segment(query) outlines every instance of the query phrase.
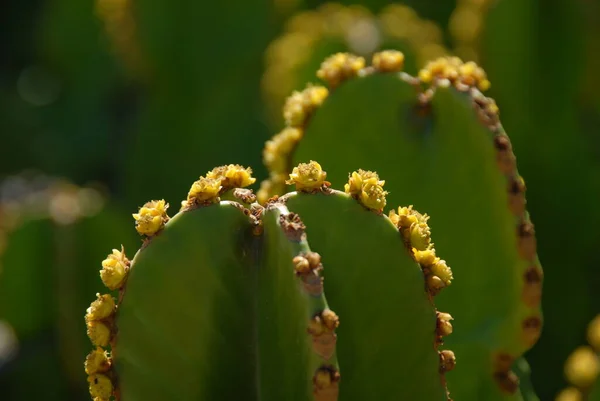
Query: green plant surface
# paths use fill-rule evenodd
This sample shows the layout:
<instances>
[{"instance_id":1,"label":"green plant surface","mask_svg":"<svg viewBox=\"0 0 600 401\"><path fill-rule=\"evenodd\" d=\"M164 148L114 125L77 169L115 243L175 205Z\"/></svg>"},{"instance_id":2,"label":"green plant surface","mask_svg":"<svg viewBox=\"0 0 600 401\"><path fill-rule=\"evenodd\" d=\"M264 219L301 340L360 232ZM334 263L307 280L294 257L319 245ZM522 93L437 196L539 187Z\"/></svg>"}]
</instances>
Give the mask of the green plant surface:
<instances>
[{"instance_id":1,"label":"green plant surface","mask_svg":"<svg viewBox=\"0 0 600 401\"><path fill-rule=\"evenodd\" d=\"M434 82L427 90L420 81L398 73L383 74L365 69L346 76L358 75L329 90L331 94L306 111L301 123L287 121L303 134L287 162L290 166L302 160L322 160L328 167L329 179L335 186L347 180L347 171L358 164L389 178L388 201L392 204L413 204L418 210L427 210L433 217L430 227L445 240L437 247L463 280L456 285L456 290L439 295L439 307L452 311L462 330L448 339L448 344L456 352L457 361L467 368L449 376L449 385L455 399L514 399L517 395L517 378L509 371L513 361L534 344L540 332L541 318L539 303L542 275L535 251L535 237L525 208L524 185L517 171L509 140L498 120L495 103L464 83L471 76L458 76L454 85L442 77L433 78ZM319 71L336 72L327 60ZM451 68L452 59L441 60Z\"/></svg>"},{"instance_id":2,"label":"green plant surface","mask_svg":"<svg viewBox=\"0 0 600 401\"><path fill-rule=\"evenodd\" d=\"M397 229L387 217L378 215L366 209L348 195L343 193L317 194L300 193L286 198L288 207L302 216L314 249L323 255L325 290L329 302L340 318L338 353L342 374L340 400L346 401L371 399L388 400L396 399L400 393L405 399L445 399L445 385L438 378L439 357L433 345L435 341L436 314L431 300L423 289L425 284L421 270L406 250ZM411 370L397 375L387 373L395 370L399 360ZM449 381L455 372L449 372Z\"/></svg>"},{"instance_id":3,"label":"green plant surface","mask_svg":"<svg viewBox=\"0 0 600 401\"><path fill-rule=\"evenodd\" d=\"M583 10L584 2L502 0L489 10L481 51L483 61L494 85L491 90L503 113L503 123L510 134L516 150L527 157L520 158L520 170L529 179L528 200L535 217L540 245L539 253L544 263L547 279L544 283L545 331L538 344L527 354L533 373L532 379L542 399L551 399L566 384L562 375L562 365L571 351L582 342L576 328L584 326L598 310L600 303L597 290L600 280L596 267L599 261L597 249L599 242L593 228L600 223L600 214L595 206L600 195L600 169L594 132L594 119L586 125L580 114L584 100L581 92L593 93L591 77L582 75L583 68L592 66L584 59L584 42L598 42L596 36L585 30L585 21L597 14ZM573 235L559 238L554 234L553 220L556 210L569 203L573 221L584 221ZM567 184L557 184L556 177L578 177ZM555 294L578 294L563 299ZM565 265L571 266L567 275L563 274ZM550 351L554 356L550 362L547 356ZM576 248L577 252L564 252Z\"/></svg>"},{"instance_id":4,"label":"green plant surface","mask_svg":"<svg viewBox=\"0 0 600 401\"><path fill-rule=\"evenodd\" d=\"M258 329L257 347L258 351L259 400L311 400L313 391L312 377L321 365L331 365L339 370L335 358L335 337L328 338L329 342L324 341L323 351L320 355L313 351L313 337L306 335L308 321L329 307L323 295L308 294L294 273L294 261L295 256L311 253L306 237L292 238L287 218L291 214L284 205L277 205L265 212L264 220L264 238L255 240L257 245L262 245L260 251L263 255L258 271L256 322ZM313 279L319 280L316 274Z\"/></svg>"},{"instance_id":5,"label":"green plant surface","mask_svg":"<svg viewBox=\"0 0 600 401\"><path fill-rule=\"evenodd\" d=\"M517 360L513 365L513 369L515 373L519 378L520 382L520 389L523 401L540 401L531 382L531 369L526 359L522 357Z\"/></svg>"},{"instance_id":6,"label":"green plant surface","mask_svg":"<svg viewBox=\"0 0 600 401\"><path fill-rule=\"evenodd\" d=\"M157 400L168 399L255 399L257 390L255 365L256 361L255 327L252 323L254 314L252 262L243 246L243 237L251 227L248 217L230 204L226 204L207 208L203 208L174 217L162 233L136 255L132 262L132 268L117 320L119 335L115 355L123 399Z\"/></svg>"},{"instance_id":7,"label":"green plant surface","mask_svg":"<svg viewBox=\"0 0 600 401\"><path fill-rule=\"evenodd\" d=\"M330 189L320 165L314 162L299 165L290 176L299 190L260 206L248 190L232 189L235 184L245 186L255 182L247 170L236 164L216 168L194 183L179 213L169 219L165 200L147 202L134 216L137 230L147 238L131 262L117 249L102 263L101 277L107 288L120 291L116 300L110 294L102 295L87 310L86 321L91 342L99 347L87 356L85 366L92 396L107 399L112 395L126 399L235 399L319 401L357 400L375 396L383 400L396 399L399 394L417 400L449 400L444 374L454 368L454 353L438 348L452 331L451 315L437 312L432 298L441 290L430 283L451 283L451 270L436 257L425 218L411 209L391 219L382 214L385 194L372 174L352 186L356 192L344 193ZM332 311L325 298L323 270L332 270L325 280L332 285L334 301L342 314ZM306 214L314 227L310 232L294 208ZM345 339L338 340L338 326L346 320ZM429 253L431 261L418 257L417 248ZM395 372L400 358L406 366L400 376ZM316 245L308 247L308 235L314 235ZM329 238L332 230L341 234L336 240ZM330 257L311 251L316 246ZM221 200L220 196L244 201ZM103 352L110 345L110 355Z\"/></svg>"}]
</instances>

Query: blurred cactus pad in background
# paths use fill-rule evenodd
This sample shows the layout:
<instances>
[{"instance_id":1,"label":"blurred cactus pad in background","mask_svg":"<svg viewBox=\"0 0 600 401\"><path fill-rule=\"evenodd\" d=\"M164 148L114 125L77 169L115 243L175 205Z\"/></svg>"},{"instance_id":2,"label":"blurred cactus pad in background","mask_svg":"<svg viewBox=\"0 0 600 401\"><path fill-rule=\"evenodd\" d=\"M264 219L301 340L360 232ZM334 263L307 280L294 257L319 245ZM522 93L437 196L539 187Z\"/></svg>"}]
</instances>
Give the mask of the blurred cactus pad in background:
<instances>
[{"instance_id":1,"label":"blurred cactus pad in background","mask_svg":"<svg viewBox=\"0 0 600 401\"><path fill-rule=\"evenodd\" d=\"M7 1L0 16L0 278L0 400L144 400L311 400L600 401L600 207L600 0L372 0L329 3L313 0L201 1L73 0Z\"/></svg>"}]
</instances>

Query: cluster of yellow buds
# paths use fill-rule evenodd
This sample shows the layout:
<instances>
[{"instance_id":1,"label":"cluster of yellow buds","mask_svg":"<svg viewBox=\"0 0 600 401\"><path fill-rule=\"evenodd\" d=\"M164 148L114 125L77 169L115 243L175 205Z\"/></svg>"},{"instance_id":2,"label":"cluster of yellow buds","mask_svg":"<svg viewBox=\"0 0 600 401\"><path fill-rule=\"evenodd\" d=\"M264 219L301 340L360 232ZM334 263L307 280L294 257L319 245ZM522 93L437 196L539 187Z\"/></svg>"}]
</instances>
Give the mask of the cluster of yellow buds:
<instances>
[{"instance_id":1,"label":"cluster of yellow buds","mask_svg":"<svg viewBox=\"0 0 600 401\"><path fill-rule=\"evenodd\" d=\"M413 209L412 205L408 207L399 207L397 213L393 210L390 211L389 216L390 220L399 228L403 235L405 240L411 247L417 250L425 250L430 248L431 244L431 232L427 222L429 217L426 213L424 215Z\"/></svg>"},{"instance_id":2,"label":"cluster of yellow buds","mask_svg":"<svg viewBox=\"0 0 600 401\"><path fill-rule=\"evenodd\" d=\"M136 224L136 229L140 235L152 236L162 229L169 219L166 211L170 205L163 200L152 201L148 202L141 207L138 213L133 214Z\"/></svg>"},{"instance_id":3,"label":"cluster of yellow buds","mask_svg":"<svg viewBox=\"0 0 600 401\"><path fill-rule=\"evenodd\" d=\"M429 217L426 213L424 215L413 209L412 205L408 207L399 207L397 211L391 209L389 217L393 224L398 227L407 245L411 249L414 259L420 264L426 279L426 283L429 291L432 295L436 295L443 288L451 284L453 278L452 271L445 261L436 256L435 248L431 240L431 231L427 223Z\"/></svg>"},{"instance_id":4,"label":"cluster of yellow buds","mask_svg":"<svg viewBox=\"0 0 600 401\"><path fill-rule=\"evenodd\" d=\"M582 346L576 349L568 358L565 364L565 376L572 386L562 391L557 397L556 401L584 401L584 395L597 381L600 376L600 315L597 315L588 326L587 335L589 346Z\"/></svg>"},{"instance_id":5,"label":"cluster of yellow buds","mask_svg":"<svg viewBox=\"0 0 600 401\"><path fill-rule=\"evenodd\" d=\"M399 51L391 50L387 50L382 52L374 53L372 61L372 65L377 71L382 72L398 72L402 70L404 66L405 57L403 53Z\"/></svg>"},{"instance_id":6,"label":"cluster of yellow buds","mask_svg":"<svg viewBox=\"0 0 600 401\"><path fill-rule=\"evenodd\" d=\"M318 336L328 332L333 332L339 325L339 319L337 315L333 311L329 309L324 309L321 313L317 315L312 318L309 324L308 331L310 334Z\"/></svg>"},{"instance_id":7,"label":"cluster of yellow buds","mask_svg":"<svg viewBox=\"0 0 600 401\"><path fill-rule=\"evenodd\" d=\"M124 285L130 266L130 262L127 258L124 252L123 246L121 250L113 249L111 254L108 255L106 259L102 261L102 268L100 271L100 276L105 286L111 290L119 289Z\"/></svg>"},{"instance_id":8,"label":"cluster of yellow buds","mask_svg":"<svg viewBox=\"0 0 600 401\"><path fill-rule=\"evenodd\" d=\"M302 137L302 130L298 128L288 127L266 142L263 152L263 162L272 174L275 173L280 174L285 172L287 167L287 162L293 150Z\"/></svg>"},{"instance_id":9,"label":"cluster of yellow buds","mask_svg":"<svg viewBox=\"0 0 600 401\"><path fill-rule=\"evenodd\" d=\"M227 190L246 187L255 183L256 179L252 177L252 169L235 164L230 164L217 167L210 171L193 183L188 193L187 200L182 202L183 208L218 202L220 194Z\"/></svg>"},{"instance_id":10,"label":"cluster of yellow buds","mask_svg":"<svg viewBox=\"0 0 600 401\"><path fill-rule=\"evenodd\" d=\"M85 318L87 329L87 333L91 341L96 347L87 356L84 365L85 371L88 377L90 395L96 400L101 401L108 401L113 393L113 385L110 371L112 364L112 359L108 352L103 349L109 345L111 339L113 322L113 316L116 310L116 305L112 296L108 294L103 295L97 294L97 299L93 301L87 311Z\"/></svg>"},{"instance_id":11,"label":"cluster of yellow buds","mask_svg":"<svg viewBox=\"0 0 600 401\"><path fill-rule=\"evenodd\" d=\"M327 82L330 88L334 88L347 79L352 78L358 75L359 71L365 68L365 58L348 53L336 53L323 61L317 73L317 77Z\"/></svg>"},{"instance_id":12,"label":"cluster of yellow buds","mask_svg":"<svg viewBox=\"0 0 600 401\"><path fill-rule=\"evenodd\" d=\"M209 179L219 180L223 189L243 188L255 183L256 179L252 177L252 169L243 167L243 166L235 164L230 164L214 168L206 174L206 178Z\"/></svg>"},{"instance_id":13,"label":"cluster of yellow buds","mask_svg":"<svg viewBox=\"0 0 600 401\"><path fill-rule=\"evenodd\" d=\"M361 204L369 209L381 212L386 204L386 198L387 192L382 189L386 181L380 179L376 172L360 170L351 173L347 184L344 185L345 192L349 194L359 201Z\"/></svg>"},{"instance_id":14,"label":"cluster of yellow buds","mask_svg":"<svg viewBox=\"0 0 600 401\"><path fill-rule=\"evenodd\" d=\"M312 192L320 190L325 185L329 183L325 180L327 175L323 170L320 164L314 161L310 161L310 163L302 163L295 167L289 176L289 180L285 181L287 185L296 185L296 191Z\"/></svg>"},{"instance_id":15,"label":"cluster of yellow buds","mask_svg":"<svg viewBox=\"0 0 600 401\"><path fill-rule=\"evenodd\" d=\"M293 258L294 267L296 275L301 276L308 274L311 272L322 268L321 257L318 253L314 252L308 252L298 255Z\"/></svg>"},{"instance_id":16,"label":"cluster of yellow buds","mask_svg":"<svg viewBox=\"0 0 600 401\"><path fill-rule=\"evenodd\" d=\"M476 87L482 91L488 90L491 85L484 70L474 62L470 61L465 63L458 57L442 57L428 63L424 68L420 70L418 75L421 82L425 84L429 84L435 80L440 80L445 79L456 86L458 89Z\"/></svg>"},{"instance_id":17,"label":"cluster of yellow buds","mask_svg":"<svg viewBox=\"0 0 600 401\"><path fill-rule=\"evenodd\" d=\"M294 91L291 96L288 97L283 108L283 115L286 122L287 126L292 127L300 128L304 127L309 118L314 112L325 100L329 93L328 89L322 86L317 86L309 85L302 91Z\"/></svg>"}]
</instances>

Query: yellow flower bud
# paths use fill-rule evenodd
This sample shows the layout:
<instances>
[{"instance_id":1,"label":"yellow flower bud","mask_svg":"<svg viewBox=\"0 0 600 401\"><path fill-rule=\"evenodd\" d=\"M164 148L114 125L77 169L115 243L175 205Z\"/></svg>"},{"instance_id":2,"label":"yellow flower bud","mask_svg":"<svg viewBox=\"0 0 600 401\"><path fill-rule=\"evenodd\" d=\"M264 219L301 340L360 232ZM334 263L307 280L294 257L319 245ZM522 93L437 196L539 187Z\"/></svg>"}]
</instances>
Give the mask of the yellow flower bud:
<instances>
[{"instance_id":1,"label":"yellow flower bud","mask_svg":"<svg viewBox=\"0 0 600 401\"><path fill-rule=\"evenodd\" d=\"M200 177L199 180L195 181L189 191L188 196L188 205L190 205L208 202L217 202L219 193L222 187L221 184L221 180L212 178Z\"/></svg>"},{"instance_id":2,"label":"yellow flower bud","mask_svg":"<svg viewBox=\"0 0 600 401\"><path fill-rule=\"evenodd\" d=\"M296 274L300 275L305 274L311 271L309 262L305 257L301 256L297 256L293 258L294 267Z\"/></svg>"},{"instance_id":3,"label":"yellow flower bud","mask_svg":"<svg viewBox=\"0 0 600 401\"><path fill-rule=\"evenodd\" d=\"M410 242L411 246L421 251L426 250L429 246L431 242L431 233L429 227L426 223L421 222L412 224L409 230L409 234L408 238Z\"/></svg>"},{"instance_id":4,"label":"yellow flower bud","mask_svg":"<svg viewBox=\"0 0 600 401\"><path fill-rule=\"evenodd\" d=\"M364 206L370 209L378 211L382 211L386 204L386 199L387 191L384 191L382 185L378 184L383 181L378 181L374 178L370 178L362 182L364 183L359 198L360 203Z\"/></svg>"},{"instance_id":5,"label":"yellow flower bud","mask_svg":"<svg viewBox=\"0 0 600 401\"><path fill-rule=\"evenodd\" d=\"M433 295L435 295L439 293L445 286L445 285L442 280L438 277L434 275L430 275L426 277L426 285L429 292Z\"/></svg>"},{"instance_id":6,"label":"yellow flower bud","mask_svg":"<svg viewBox=\"0 0 600 401\"><path fill-rule=\"evenodd\" d=\"M356 195L360 194L364 186L366 181L370 179L374 179L378 185L382 186L385 184L385 180L380 180L378 174L375 172L360 169L357 171L352 172L349 176L349 180L347 184L345 184L345 192L352 195Z\"/></svg>"},{"instance_id":7,"label":"yellow flower bud","mask_svg":"<svg viewBox=\"0 0 600 401\"><path fill-rule=\"evenodd\" d=\"M290 175L290 179L285 182L289 185L295 184L298 191L313 191L321 188L325 182L326 176L326 172L322 170L322 168L319 163L312 161L309 163L302 163L295 167Z\"/></svg>"},{"instance_id":8,"label":"yellow flower bud","mask_svg":"<svg viewBox=\"0 0 600 401\"><path fill-rule=\"evenodd\" d=\"M105 324L99 321L87 321L87 334L93 344L100 347L105 347L109 344L111 336L111 332L109 327Z\"/></svg>"},{"instance_id":9,"label":"yellow flower bud","mask_svg":"<svg viewBox=\"0 0 600 401\"><path fill-rule=\"evenodd\" d=\"M136 230L142 235L152 236L161 229L162 229L169 218L166 212L169 206L163 199L158 201L150 201L140 208L139 213L133 214L136 224Z\"/></svg>"},{"instance_id":10,"label":"yellow flower bud","mask_svg":"<svg viewBox=\"0 0 600 401\"><path fill-rule=\"evenodd\" d=\"M321 316L322 319L324 324L327 329L332 330L336 329L339 325L339 319L337 315L333 311L329 309L326 309L322 311Z\"/></svg>"},{"instance_id":11,"label":"yellow flower bud","mask_svg":"<svg viewBox=\"0 0 600 401\"><path fill-rule=\"evenodd\" d=\"M438 335L443 337L449 335L453 332L453 328L450 322L453 319L451 315L447 313L437 312L437 321L436 330Z\"/></svg>"},{"instance_id":12,"label":"yellow flower bud","mask_svg":"<svg viewBox=\"0 0 600 401\"><path fill-rule=\"evenodd\" d=\"M600 313L591 322L588 327L587 333L587 337L588 341L593 348L598 352L600 352Z\"/></svg>"},{"instance_id":13,"label":"yellow flower bud","mask_svg":"<svg viewBox=\"0 0 600 401\"><path fill-rule=\"evenodd\" d=\"M314 111L322 104L329 94L328 89L322 86L314 86L310 85L301 92L295 91L286 101L283 110L283 115L287 125L290 127L294 127L299 128L304 126Z\"/></svg>"},{"instance_id":14,"label":"yellow flower bud","mask_svg":"<svg viewBox=\"0 0 600 401\"><path fill-rule=\"evenodd\" d=\"M114 313L116 306L113 298L110 294L101 295L98 293L96 293L97 299L91 303L90 307L87 310L86 320L101 320L106 318L110 316Z\"/></svg>"},{"instance_id":15,"label":"yellow flower bud","mask_svg":"<svg viewBox=\"0 0 600 401\"><path fill-rule=\"evenodd\" d=\"M425 84L427 84L431 83L433 79L433 75L431 71L427 69L421 69L418 74L418 77L421 82Z\"/></svg>"},{"instance_id":16,"label":"yellow flower bud","mask_svg":"<svg viewBox=\"0 0 600 401\"><path fill-rule=\"evenodd\" d=\"M240 165L229 164L229 165L217 167L207 173L206 178L220 180L222 187L227 189L238 188L243 188L253 184L257 180L252 177L252 168L245 168Z\"/></svg>"},{"instance_id":17,"label":"yellow flower bud","mask_svg":"<svg viewBox=\"0 0 600 401\"><path fill-rule=\"evenodd\" d=\"M107 352L102 349L98 347L90 352L87 356L84 365L86 374L91 375L91 374L107 372L111 366L111 361L107 354Z\"/></svg>"},{"instance_id":18,"label":"yellow flower bud","mask_svg":"<svg viewBox=\"0 0 600 401\"><path fill-rule=\"evenodd\" d=\"M128 271L130 262L125 255L123 247L121 251L114 249L110 255L102 262L102 268L100 271L101 278L105 286L111 290L115 290L121 288L125 281Z\"/></svg>"},{"instance_id":19,"label":"yellow flower bud","mask_svg":"<svg viewBox=\"0 0 600 401\"><path fill-rule=\"evenodd\" d=\"M88 375L89 391L92 397L96 398L105 399L109 399L113 392L113 386L111 381L109 377L105 375L101 374L93 374L89 376Z\"/></svg>"},{"instance_id":20,"label":"yellow flower bud","mask_svg":"<svg viewBox=\"0 0 600 401\"><path fill-rule=\"evenodd\" d=\"M578 389L571 387L568 388L560 392L555 401L583 401L583 395Z\"/></svg>"},{"instance_id":21,"label":"yellow flower bud","mask_svg":"<svg viewBox=\"0 0 600 401\"><path fill-rule=\"evenodd\" d=\"M359 71L365 67L365 59L348 53L338 53L329 57L322 63L320 68L317 72L317 77L327 82L330 87L334 88L339 85L343 81L358 75Z\"/></svg>"},{"instance_id":22,"label":"yellow flower bud","mask_svg":"<svg viewBox=\"0 0 600 401\"><path fill-rule=\"evenodd\" d=\"M399 51L391 50L387 50L374 54L372 62L373 67L382 72L398 72L402 70L404 63L405 58L403 53Z\"/></svg>"},{"instance_id":23,"label":"yellow flower bud","mask_svg":"<svg viewBox=\"0 0 600 401\"><path fill-rule=\"evenodd\" d=\"M456 360L455 356L453 352L449 350L443 350L439 352L440 362L440 370L443 372L447 372L453 370L456 364Z\"/></svg>"},{"instance_id":24,"label":"yellow flower bud","mask_svg":"<svg viewBox=\"0 0 600 401\"><path fill-rule=\"evenodd\" d=\"M416 248L414 252L415 258L415 260L423 267L429 267L431 266L439 260L439 258L437 258L435 253L435 249L427 249L423 251L417 251Z\"/></svg>"},{"instance_id":25,"label":"yellow flower bud","mask_svg":"<svg viewBox=\"0 0 600 401\"><path fill-rule=\"evenodd\" d=\"M588 387L595 382L600 372L600 362L598 357L591 347L583 346L576 349L568 358L565 364L565 375L570 383L580 388L584 388Z\"/></svg>"},{"instance_id":26,"label":"yellow flower bud","mask_svg":"<svg viewBox=\"0 0 600 401\"><path fill-rule=\"evenodd\" d=\"M453 279L453 275L451 270L444 260L438 260L431 266L431 273L436 276L440 278L443 282L445 286L450 285Z\"/></svg>"},{"instance_id":27,"label":"yellow flower bud","mask_svg":"<svg viewBox=\"0 0 600 401\"><path fill-rule=\"evenodd\" d=\"M413 224L422 223L426 223L430 217L427 214L421 215L418 211L414 210L412 204L408 207L399 207L397 213L393 210L390 211L389 216L394 225L395 225L399 228L410 228Z\"/></svg>"}]
</instances>

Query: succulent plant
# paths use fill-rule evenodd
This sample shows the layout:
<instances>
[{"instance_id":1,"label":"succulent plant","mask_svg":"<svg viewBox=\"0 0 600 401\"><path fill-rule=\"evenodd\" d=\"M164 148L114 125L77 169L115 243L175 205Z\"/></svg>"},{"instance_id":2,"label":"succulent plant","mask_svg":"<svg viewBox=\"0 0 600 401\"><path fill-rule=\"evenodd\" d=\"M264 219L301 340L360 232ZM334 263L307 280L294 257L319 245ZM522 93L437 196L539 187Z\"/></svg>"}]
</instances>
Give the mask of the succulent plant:
<instances>
[{"instance_id":1,"label":"succulent plant","mask_svg":"<svg viewBox=\"0 0 600 401\"><path fill-rule=\"evenodd\" d=\"M308 84L305 90L294 92L286 101L283 111L286 127L265 145L264 161L270 172L270 179L262 183L258 196L260 201L285 191L285 178L294 164L311 157L327 164L331 183L338 186L345 181L352 162L377 172L390 179L388 199L393 203L408 204L429 212L435 217L432 225L444 240L438 247L456 269L459 290L440 295L439 304L452 311L463 328L447 341L467 369L458 371L448 379L455 399L477 399L484 393L487 399L520 399L518 378L510 367L539 339L542 323L540 303L543 274L537 255L534 228L525 207L525 184L518 172L510 141L499 120L499 110L494 100L481 94L491 86L483 69L473 62L464 62L456 57L443 57L429 62L414 77L403 71L403 53L388 50L373 54L370 66L363 57L347 53L336 53L322 63L317 75L327 86Z\"/></svg>"},{"instance_id":2,"label":"succulent plant","mask_svg":"<svg viewBox=\"0 0 600 401\"><path fill-rule=\"evenodd\" d=\"M169 218L165 200L147 202L134 216L137 231L146 238L140 249L130 261L123 250L115 249L102 263L101 278L108 289L119 293L98 294L85 315L89 336L95 347L84 362L94 400L176 399L181 400L213 399L310 400L353 400L375 399L449 400L445 374L455 366L453 351L440 348L444 337L452 333L451 315L437 311L433 298L453 280L449 266L436 255L426 216L407 206L387 216L382 212L386 204L384 183L375 172L355 170L343 191L333 190L321 165L313 161L295 166L287 180L297 191L269 199L263 206L257 203L252 191L242 188L254 182L250 170L237 165L220 166L194 182L178 214Z\"/></svg>"}]
</instances>

